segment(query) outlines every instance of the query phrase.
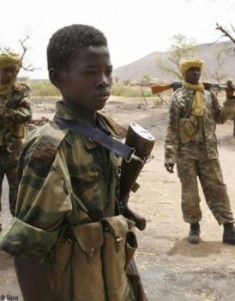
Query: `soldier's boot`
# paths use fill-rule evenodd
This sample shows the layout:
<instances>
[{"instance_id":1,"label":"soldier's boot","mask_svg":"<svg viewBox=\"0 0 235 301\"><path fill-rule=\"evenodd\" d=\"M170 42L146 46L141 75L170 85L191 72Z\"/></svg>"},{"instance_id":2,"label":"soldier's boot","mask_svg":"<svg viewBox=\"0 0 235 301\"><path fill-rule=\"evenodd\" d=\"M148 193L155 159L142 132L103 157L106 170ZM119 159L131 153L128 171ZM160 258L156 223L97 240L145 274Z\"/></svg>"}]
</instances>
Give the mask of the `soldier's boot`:
<instances>
[{"instance_id":1,"label":"soldier's boot","mask_svg":"<svg viewBox=\"0 0 235 301\"><path fill-rule=\"evenodd\" d=\"M223 239L223 243L231 244L235 245L235 228L233 223L227 223L223 225L224 227Z\"/></svg>"},{"instance_id":2,"label":"soldier's boot","mask_svg":"<svg viewBox=\"0 0 235 301\"><path fill-rule=\"evenodd\" d=\"M188 237L188 241L193 244L198 244L200 239L199 240L200 230L200 224L197 222L195 223L190 224L190 229Z\"/></svg>"}]
</instances>

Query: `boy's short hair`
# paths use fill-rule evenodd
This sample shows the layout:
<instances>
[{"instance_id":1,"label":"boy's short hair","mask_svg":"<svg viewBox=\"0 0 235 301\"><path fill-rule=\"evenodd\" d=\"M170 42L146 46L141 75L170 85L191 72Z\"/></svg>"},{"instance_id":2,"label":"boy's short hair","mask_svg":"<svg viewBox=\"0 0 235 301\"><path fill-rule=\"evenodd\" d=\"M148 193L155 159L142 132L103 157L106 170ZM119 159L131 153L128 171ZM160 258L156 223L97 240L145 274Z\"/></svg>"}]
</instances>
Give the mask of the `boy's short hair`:
<instances>
[{"instance_id":1,"label":"boy's short hair","mask_svg":"<svg viewBox=\"0 0 235 301\"><path fill-rule=\"evenodd\" d=\"M77 24L72 24L74 25L64 27L55 32L50 39L47 48L47 59L48 71L50 68L54 68L58 70L68 70L71 60L76 56L80 49L90 46L108 46L107 40L103 33L97 29L91 26L87 25Z\"/></svg>"}]
</instances>

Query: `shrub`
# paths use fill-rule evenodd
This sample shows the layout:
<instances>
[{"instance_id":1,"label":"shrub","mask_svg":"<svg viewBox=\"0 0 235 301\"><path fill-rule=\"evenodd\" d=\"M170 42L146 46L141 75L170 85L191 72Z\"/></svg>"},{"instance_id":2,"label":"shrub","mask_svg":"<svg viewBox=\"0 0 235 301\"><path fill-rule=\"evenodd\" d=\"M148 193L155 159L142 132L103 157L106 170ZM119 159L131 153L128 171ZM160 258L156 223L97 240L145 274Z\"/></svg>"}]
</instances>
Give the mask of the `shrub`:
<instances>
[{"instance_id":1,"label":"shrub","mask_svg":"<svg viewBox=\"0 0 235 301\"><path fill-rule=\"evenodd\" d=\"M27 82L27 85L30 87L32 96L38 96L42 97L47 96L60 96L60 93L58 89L48 80L31 80Z\"/></svg>"}]
</instances>

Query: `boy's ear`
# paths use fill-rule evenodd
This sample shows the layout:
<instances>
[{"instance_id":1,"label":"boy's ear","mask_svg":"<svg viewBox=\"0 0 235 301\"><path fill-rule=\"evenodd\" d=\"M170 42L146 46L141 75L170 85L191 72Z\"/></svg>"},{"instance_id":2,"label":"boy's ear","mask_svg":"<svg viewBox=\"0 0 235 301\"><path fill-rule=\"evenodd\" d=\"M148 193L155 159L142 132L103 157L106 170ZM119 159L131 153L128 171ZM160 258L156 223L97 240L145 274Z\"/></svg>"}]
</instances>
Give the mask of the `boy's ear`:
<instances>
[{"instance_id":1,"label":"boy's ear","mask_svg":"<svg viewBox=\"0 0 235 301\"><path fill-rule=\"evenodd\" d=\"M53 68L52 67L49 71L49 76L50 80L54 86L55 85L59 90L62 87L63 83L63 79L62 72L59 70L57 70Z\"/></svg>"}]
</instances>

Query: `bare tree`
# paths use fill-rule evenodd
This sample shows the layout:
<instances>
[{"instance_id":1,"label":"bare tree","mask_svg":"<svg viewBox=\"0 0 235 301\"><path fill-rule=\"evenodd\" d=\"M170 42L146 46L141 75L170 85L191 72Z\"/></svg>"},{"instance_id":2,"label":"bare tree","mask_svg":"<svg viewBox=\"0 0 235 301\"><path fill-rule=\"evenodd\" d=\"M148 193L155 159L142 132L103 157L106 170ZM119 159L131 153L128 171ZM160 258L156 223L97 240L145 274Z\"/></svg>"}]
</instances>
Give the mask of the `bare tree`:
<instances>
[{"instance_id":1,"label":"bare tree","mask_svg":"<svg viewBox=\"0 0 235 301\"><path fill-rule=\"evenodd\" d=\"M228 37L235 45L235 39L231 34L229 30L225 29L217 23L216 24L216 30L219 30L224 34L222 35ZM234 35L235 35L235 30L233 26L231 24L231 29Z\"/></svg>"},{"instance_id":2,"label":"bare tree","mask_svg":"<svg viewBox=\"0 0 235 301\"><path fill-rule=\"evenodd\" d=\"M227 59L227 51L224 49L219 49L215 51L215 62L214 66L215 66L214 72L210 74L210 77L214 80L220 84L220 83L228 77L227 73L223 72L223 67ZM209 71L208 73L210 73Z\"/></svg>"},{"instance_id":3,"label":"bare tree","mask_svg":"<svg viewBox=\"0 0 235 301\"><path fill-rule=\"evenodd\" d=\"M31 64L29 64L25 65L24 60L25 62L25 56L29 48L27 45L28 39L29 41L29 36L24 37L26 38L20 39L19 38L19 43L22 50L20 55L21 61L20 70L21 68L26 71L32 72L38 69ZM3 52L11 52L11 48L9 47L4 47L0 46L0 51Z\"/></svg>"},{"instance_id":4,"label":"bare tree","mask_svg":"<svg viewBox=\"0 0 235 301\"><path fill-rule=\"evenodd\" d=\"M175 34L172 38L173 42L171 48L170 46L169 52L168 61L162 61L162 60L158 62L159 67L166 72L172 74L176 78L182 80L182 76L181 74L179 65L181 60L186 57L191 56L198 51L198 45L194 40L190 40L185 37L184 35L180 34L176 35Z\"/></svg>"},{"instance_id":5,"label":"bare tree","mask_svg":"<svg viewBox=\"0 0 235 301\"><path fill-rule=\"evenodd\" d=\"M231 31L229 31L226 29L225 29L217 23L216 24L216 30L220 30L223 34L223 36L228 37L235 45L235 40L234 36L232 36L235 35L235 30L233 26L231 24L231 29L233 33L233 35L230 32ZM233 136L235 139L235 116L234 114L233 123Z\"/></svg>"},{"instance_id":6,"label":"bare tree","mask_svg":"<svg viewBox=\"0 0 235 301\"><path fill-rule=\"evenodd\" d=\"M149 106L148 105L147 100L145 96L144 89L145 87L149 87L151 80L151 76L149 74L145 73L142 78L140 82L140 85L141 93L143 97L145 105L145 108Z\"/></svg>"}]
</instances>

